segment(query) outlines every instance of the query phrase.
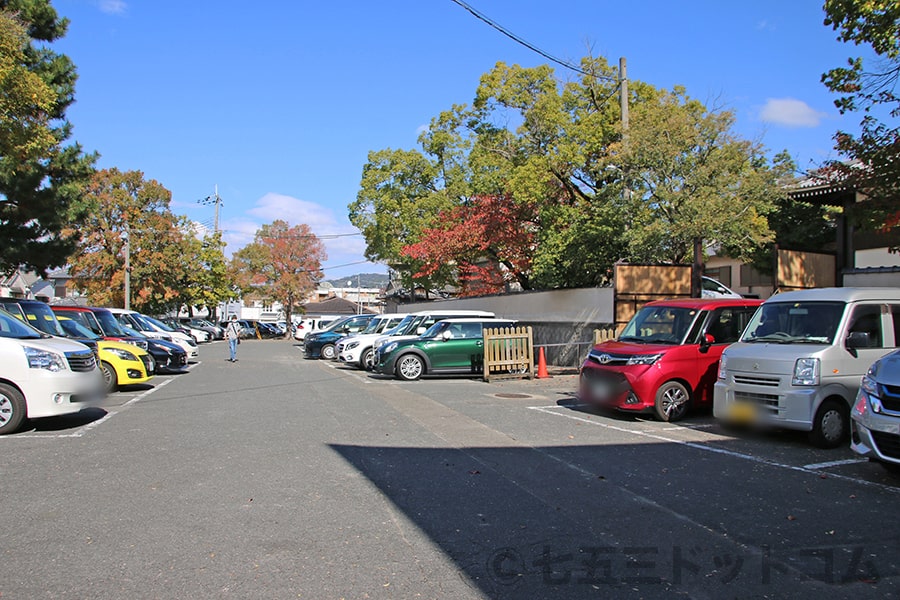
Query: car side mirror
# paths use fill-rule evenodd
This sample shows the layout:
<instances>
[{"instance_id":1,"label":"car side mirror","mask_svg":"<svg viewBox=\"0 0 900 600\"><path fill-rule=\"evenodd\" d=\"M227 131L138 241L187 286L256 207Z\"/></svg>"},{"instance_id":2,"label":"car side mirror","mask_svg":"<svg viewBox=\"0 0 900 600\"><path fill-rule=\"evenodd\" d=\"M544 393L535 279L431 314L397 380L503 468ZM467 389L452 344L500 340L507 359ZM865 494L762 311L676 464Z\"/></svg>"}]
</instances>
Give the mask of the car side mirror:
<instances>
[{"instance_id":1,"label":"car side mirror","mask_svg":"<svg viewBox=\"0 0 900 600\"><path fill-rule=\"evenodd\" d=\"M708 352L711 345L715 343L715 339L713 335L709 333L704 333L699 348L700 352L704 353Z\"/></svg>"},{"instance_id":2,"label":"car side mirror","mask_svg":"<svg viewBox=\"0 0 900 600\"><path fill-rule=\"evenodd\" d=\"M424 327L421 326L416 329L416 334L420 336L427 330L425 327Z\"/></svg>"},{"instance_id":3,"label":"car side mirror","mask_svg":"<svg viewBox=\"0 0 900 600\"><path fill-rule=\"evenodd\" d=\"M447 341L453 338L452 334L449 330L445 330L442 334L441 337L443 341Z\"/></svg>"},{"instance_id":4,"label":"car side mirror","mask_svg":"<svg viewBox=\"0 0 900 600\"><path fill-rule=\"evenodd\" d=\"M846 341L846 346L851 349L860 348L865 348L870 347L870 337L868 332L860 331L854 331L849 334Z\"/></svg>"}]
</instances>

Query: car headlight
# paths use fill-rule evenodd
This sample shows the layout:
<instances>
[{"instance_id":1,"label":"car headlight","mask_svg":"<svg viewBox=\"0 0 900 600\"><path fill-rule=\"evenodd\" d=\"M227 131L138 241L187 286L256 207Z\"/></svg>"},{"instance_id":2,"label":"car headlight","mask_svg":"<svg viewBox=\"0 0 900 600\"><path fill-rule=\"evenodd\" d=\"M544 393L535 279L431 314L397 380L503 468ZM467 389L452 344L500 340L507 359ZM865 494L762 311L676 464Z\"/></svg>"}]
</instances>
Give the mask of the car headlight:
<instances>
[{"instance_id":1,"label":"car headlight","mask_svg":"<svg viewBox=\"0 0 900 600\"><path fill-rule=\"evenodd\" d=\"M347 344L345 347L346 350L350 350L355 348L360 345L358 341L354 341Z\"/></svg>"},{"instance_id":2,"label":"car headlight","mask_svg":"<svg viewBox=\"0 0 900 600\"><path fill-rule=\"evenodd\" d=\"M803 386L815 386L819 385L819 378L820 362L818 358L801 358L796 360L792 381L792 385Z\"/></svg>"},{"instance_id":3,"label":"car headlight","mask_svg":"<svg viewBox=\"0 0 900 600\"><path fill-rule=\"evenodd\" d=\"M869 375L867 375L862 378L861 385L861 389L868 394L874 396L878 396L878 389L876 381Z\"/></svg>"},{"instance_id":4,"label":"car headlight","mask_svg":"<svg viewBox=\"0 0 900 600\"><path fill-rule=\"evenodd\" d=\"M638 355L630 357L627 362L627 366L638 365L651 365L658 361L663 355L661 352L657 354L647 355Z\"/></svg>"},{"instance_id":5,"label":"car headlight","mask_svg":"<svg viewBox=\"0 0 900 600\"><path fill-rule=\"evenodd\" d=\"M872 369L870 369L868 374L864 376L861 382L860 389L857 395L857 400L854 409L858 414L862 415L866 413L867 402L874 413L883 413L883 407L879 397L878 385L872 374Z\"/></svg>"},{"instance_id":6,"label":"car headlight","mask_svg":"<svg viewBox=\"0 0 900 600\"><path fill-rule=\"evenodd\" d=\"M67 365L65 358L60 354L50 351L24 345L23 349L26 355L29 368L38 369L45 369L52 372L66 371Z\"/></svg>"},{"instance_id":7,"label":"car headlight","mask_svg":"<svg viewBox=\"0 0 900 600\"><path fill-rule=\"evenodd\" d=\"M726 379L727 367L727 357L724 353L720 358L718 369L717 378L718 380L723 381Z\"/></svg>"},{"instance_id":8,"label":"car headlight","mask_svg":"<svg viewBox=\"0 0 900 600\"><path fill-rule=\"evenodd\" d=\"M394 351L398 346L398 342L392 342L385 345L380 348L381 354L385 355L390 353Z\"/></svg>"},{"instance_id":9,"label":"car headlight","mask_svg":"<svg viewBox=\"0 0 900 600\"><path fill-rule=\"evenodd\" d=\"M105 352L112 354L122 360L129 361L138 361L137 356L131 353L126 350L118 348L104 348Z\"/></svg>"}]
</instances>

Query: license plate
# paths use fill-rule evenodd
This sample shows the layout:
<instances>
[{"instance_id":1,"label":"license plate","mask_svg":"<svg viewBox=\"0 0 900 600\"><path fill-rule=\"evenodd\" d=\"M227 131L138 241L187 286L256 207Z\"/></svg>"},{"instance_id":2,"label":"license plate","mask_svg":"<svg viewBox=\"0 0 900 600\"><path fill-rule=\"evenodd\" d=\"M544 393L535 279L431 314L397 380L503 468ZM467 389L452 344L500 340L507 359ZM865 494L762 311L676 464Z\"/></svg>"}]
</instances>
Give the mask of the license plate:
<instances>
[{"instance_id":1,"label":"license plate","mask_svg":"<svg viewBox=\"0 0 900 600\"><path fill-rule=\"evenodd\" d=\"M751 423L756 421L758 412L756 406L751 403L745 402L735 402L730 407L728 416L729 420L739 423Z\"/></svg>"},{"instance_id":2,"label":"license plate","mask_svg":"<svg viewBox=\"0 0 900 600\"><path fill-rule=\"evenodd\" d=\"M610 397L612 393L612 386L608 382L604 381L596 381L591 383L591 392L594 397L598 399L606 399Z\"/></svg>"}]
</instances>

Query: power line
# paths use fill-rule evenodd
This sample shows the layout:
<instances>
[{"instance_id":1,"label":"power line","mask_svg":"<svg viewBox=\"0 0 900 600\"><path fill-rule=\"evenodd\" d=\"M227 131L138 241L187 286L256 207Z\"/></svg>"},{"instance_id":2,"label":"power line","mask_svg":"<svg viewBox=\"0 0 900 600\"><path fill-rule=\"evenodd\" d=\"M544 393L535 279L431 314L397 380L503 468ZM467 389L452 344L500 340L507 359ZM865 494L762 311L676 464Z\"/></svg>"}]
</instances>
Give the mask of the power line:
<instances>
[{"instance_id":1,"label":"power line","mask_svg":"<svg viewBox=\"0 0 900 600\"><path fill-rule=\"evenodd\" d=\"M580 74L598 79L603 79L612 81L616 81L615 77L600 75L586 71L571 63L558 58L542 50L535 45L518 36L466 3L461 0L450 0L466 10L480 20L497 30L511 39L553 62Z\"/></svg>"},{"instance_id":2,"label":"power line","mask_svg":"<svg viewBox=\"0 0 900 600\"><path fill-rule=\"evenodd\" d=\"M345 237L360 236L364 234L361 232L352 232L354 233L334 234L324 234L320 235L312 234L288 235L284 235L266 236L267 239L320 239L327 240ZM225 233L242 233L234 230L219 230Z\"/></svg>"}]
</instances>

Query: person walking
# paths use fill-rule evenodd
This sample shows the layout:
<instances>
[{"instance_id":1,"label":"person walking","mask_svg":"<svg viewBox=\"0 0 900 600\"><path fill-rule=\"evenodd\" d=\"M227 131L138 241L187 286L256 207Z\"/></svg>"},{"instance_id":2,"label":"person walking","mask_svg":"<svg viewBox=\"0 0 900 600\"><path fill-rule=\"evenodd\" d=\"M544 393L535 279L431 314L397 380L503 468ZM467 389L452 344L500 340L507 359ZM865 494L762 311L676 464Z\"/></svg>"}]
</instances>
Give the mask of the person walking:
<instances>
[{"instance_id":1,"label":"person walking","mask_svg":"<svg viewBox=\"0 0 900 600\"><path fill-rule=\"evenodd\" d=\"M238 323L236 315L232 315L231 319L226 328L226 338L229 344L230 355L229 362L236 362L237 360L236 356L237 346L240 342L240 324Z\"/></svg>"}]
</instances>

